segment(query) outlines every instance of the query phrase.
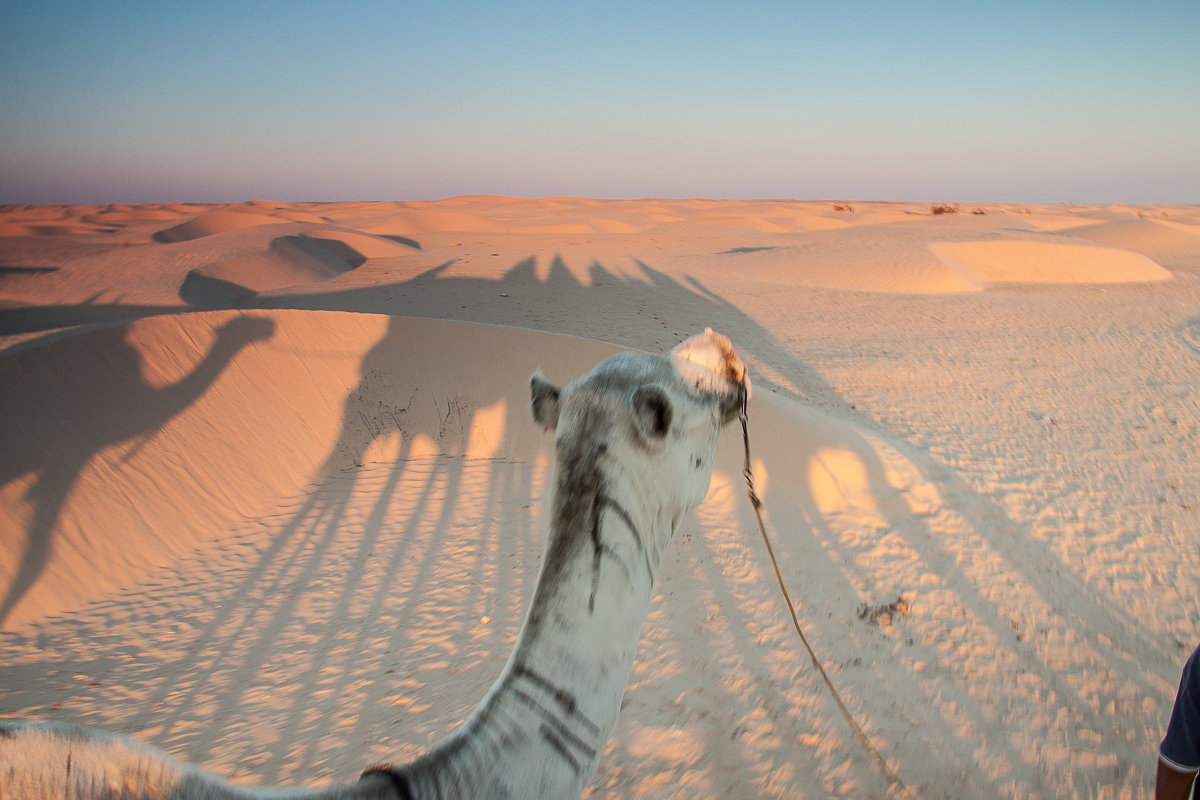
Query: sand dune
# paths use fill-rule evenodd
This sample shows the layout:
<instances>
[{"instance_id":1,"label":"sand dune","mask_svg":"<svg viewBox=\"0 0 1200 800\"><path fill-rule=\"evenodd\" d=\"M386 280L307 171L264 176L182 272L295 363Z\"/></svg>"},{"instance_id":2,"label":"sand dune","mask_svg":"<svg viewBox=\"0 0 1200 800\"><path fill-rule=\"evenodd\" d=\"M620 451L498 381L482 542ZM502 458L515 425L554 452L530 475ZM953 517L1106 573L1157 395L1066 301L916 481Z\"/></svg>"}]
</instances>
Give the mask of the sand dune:
<instances>
[{"instance_id":1,"label":"sand dune","mask_svg":"<svg viewBox=\"0 0 1200 800\"><path fill-rule=\"evenodd\" d=\"M495 221L481 216L447 211L428 210L399 214L393 219L380 223L375 223L364 229L371 233L413 235L431 232L499 232L505 230L505 226Z\"/></svg>"},{"instance_id":2,"label":"sand dune","mask_svg":"<svg viewBox=\"0 0 1200 800\"><path fill-rule=\"evenodd\" d=\"M1170 279L1170 273L1145 256L1124 250L1055 243L1022 241L937 242L930 246L938 257L957 270L983 283L1019 282L1024 283L1078 283L1089 284L1155 281Z\"/></svg>"},{"instance_id":3,"label":"sand dune","mask_svg":"<svg viewBox=\"0 0 1200 800\"><path fill-rule=\"evenodd\" d=\"M49 236L76 235L94 233L111 233L129 223L154 217L158 219L176 219L179 215L157 209L145 209L129 213L126 209L110 206L99 209L88 207L64 206L42 206L35 207L9 208L0 221L0 237Z\"/></svg>"},{"instance_id":4,"label":"sand dune","mask_svg":"<svg viewBox=\"0 0 1200 800\"><path fill-rule=\"evenodd\" d=\"M392 239L334 230L320 230L318 235L290 235L273 238L265 252L222 260L190 271L180 288L180 297L188 304L202 308L219 308L242 304L258 293L328 281L360 266L369 258L398 256L410 252L411 248Z\"/></svg>"},{"instance_id":5,"label":"sand dune","mask_svg":"<svg viewBox=\"0 0 1200 800\"><path fill-rule=\"evenodd\" d=\"M1099 223L1078 228L1069 228L1060 232L1079 238L1111 246L1130 250L1158 252L1194 252L1200 242L1200 228L1185 224L1165 222L1149 219L1123 219L1115 221Z\"/></svg>"},{"instance_id":6,"label":"sand dune","mask_svg":"<svg viewBox=\"0 0 1200 800\"><path fill-rule=\"evenodd\" d=\"M268 213L260 213L247 207L239 209L219 209L202 213L191 219L178 225L162 230L155 234L155 240L166 243L186 241L238 229L281 222L282 220Z\"/></svg>"},{"instance_id":7,"label":"sand dune","mask_svg":"<svg viewBox=\"0 0 1200 800\"><path fill-rule=\"evenodd\" d=\"M370 315L294 312L225 312L147 318L126 328L79 336L0 361L4 386L26 383L30 391L4 394L6 499L0 549L0 586L28 584L18 597L9 592L4 617L7 626L62 613L119 587L138 583L147 572L199 547L214 546L244 518L273 509L279 498L296 494L310 483L389 457L389 448L401 446L411 454L474 458L530 458L543 447L535 427L522 423L529 375L540 367L564 380L615 348L509 330ZM32 557L20 529L45 521L34 533L45 538ZM120 531L121 548L94 532ZM344 423L361 422L369 414L370 425L340 430ZM387 373L360 375L364 364ZM353 393L351 408L340 402Z\"/></svg>"},{"instance_id":8,"label":"sand dune","mask_svg":"<svg viewBox=\"0 0 1200 800\"><path fill-rule=\"evenodd\" d=\"M177 220L182 216L178 211L162 208L108 208L92 214L85 214L80 217L81 221L87 222L99 225L136 225Z\"/></svg>"},{"instance_id":9,"label":"sand dune","mask_svg":"<svg viewBox=\"0 0 1200 800\"><path fill-rule=\"evenodd\" d=\"M478 197L423 203L289 203L7 208L0 220L0 715L82 721L137 736L242 782L347 780L370 761L413 757L463 719L493 681L519 629L539 560L550 442L527 420L527 377L537 368L564 383L619 346L661 352L707 324L732 336L755 376L749 435L769 529L806 634L872 742L918 797L1151 797L1153 752L1169 712L1180 664L1199 636L1200 210L1193 207L963 205L957 214L934 214L930 204ZM896 797L846 726L789 625L741 483L741 431L724 435L709 496L667 552L624 707L589 797Z\"/></svg>"},{"instance_id":10,"label":"sand dune","mask_svg":"<svg viewBox=\"0 0 1200 800\"><path fill-rule=\"evenodd\" d=\"M935 256L926 242L918 238L899 240L886 247L861 236L845 236L836 234L799 246L748 246L723 251L728 268L737 270L749 280L771 283L805 285L847 290L909 294L949 294L981 290L982 284L968 274L954 268Z\"/></svg>"}]
</instances>

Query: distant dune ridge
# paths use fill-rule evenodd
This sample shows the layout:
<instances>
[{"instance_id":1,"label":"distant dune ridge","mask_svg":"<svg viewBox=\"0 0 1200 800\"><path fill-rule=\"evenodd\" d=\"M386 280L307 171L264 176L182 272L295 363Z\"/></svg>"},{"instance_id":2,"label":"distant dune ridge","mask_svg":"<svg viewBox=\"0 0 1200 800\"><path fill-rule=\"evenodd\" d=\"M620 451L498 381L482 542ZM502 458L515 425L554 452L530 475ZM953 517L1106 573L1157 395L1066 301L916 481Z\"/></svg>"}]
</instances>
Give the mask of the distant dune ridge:
<instances>
[{"instance_id":1,"label":"distant dune ridge","mask_svg":"<svg viewBox=\"0 0 1200 800\"><path fill-rule=\"evenodd\" d=\"M563 384L622 347L661 352L708 325L729 335L750 366L757 390L749 412L754 471L782 569L810 640L872 742L918 796L1151 797L1154 757L1183 659L1200 635L1200 207L1030 206L900 203L476 197L429 202L166 204L0 208L0 676L1 716L73 720L133 735L241 782L343 781L373 761L411 758L462 720L494 679L513 643L538 568L551 443L528 419L528 376L537 369ZM668 550L621 716L591 792L620 797L890 797L888 784L849 732L790 628L743 489L740 430L724 437L709 496Z\"/></svg>"},{"instance_id":2,"label":"distant dune ridge","mask_svg":"<svg viewBox=\"0 0 1200 800\"><path fill-rule=\"evenodd\" d=\"M154 240L161 242L172 242L187 241L242 228L275 223L281 221L268 213L259 213L257 209L250 207L243 207L243 209L217 209L199 214L179 224L154 233ZM108 222L104 214L93 217L100 225ZM125 216L128 221L134 221L136 217Z\"/></svg>"}]
</instances>

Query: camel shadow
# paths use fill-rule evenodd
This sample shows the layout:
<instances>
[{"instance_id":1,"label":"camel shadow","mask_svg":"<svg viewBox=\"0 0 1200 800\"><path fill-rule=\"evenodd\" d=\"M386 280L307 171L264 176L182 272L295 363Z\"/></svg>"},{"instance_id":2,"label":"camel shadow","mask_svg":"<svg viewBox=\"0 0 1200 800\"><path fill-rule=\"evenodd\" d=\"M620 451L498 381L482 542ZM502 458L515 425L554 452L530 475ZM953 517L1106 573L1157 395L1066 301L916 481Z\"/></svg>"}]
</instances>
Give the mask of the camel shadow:
<instances>
[{"instance_id":1,"label":"camel shadow","mask_svg":"<svg viewBox=\"0 0 1200 800\"><path fill-rule=\"evenodd\" d=\"M418 315L456 303L456 317L613 339L643 349L663 349L692 332L683 325L698 320L719 330L737 331L737 343L754 370L756 363L774 365L772 371L755 370L757 386L832 412L843 424L833 431L815 422L789 452L777 452L767 466L796 477L794 482L772 485L764 500L791 529L777 531L795 571L812 589L809 596L833 599L832 621L813 610L816 635L845 667L847 681L873 683L907 710L907 723L925 732L920 738L932 742L962 738L942 707L947 703L985 703L997 714L1019 714L1002 692L978 698L961 664L943 703L938 689L923 703L911 703L909 683L881 681L853 650L879 646L880 630L868 619L857 619L860 607L883 603L919 588L888 579L884 562L863 568L879 558L874 539L849 535L814 487L823 480L840 480L828 454L846 454L858 488L876 509L879 537L888 536L957 592L957 619L938 619L948 636L985 635L1009 652L1022 671L1046 672L1044 645L1032 638L990 586L1010 581L1021 585L1055 624L1075 629L1093 656L1112 647L1098 630L1123 631L1117 645L1124 654L1154 649L1130 616L1102 599L1072 570L1055 567L1056 555L1011 520L997 501L978 495L953 473L858 416L832 386L747 313L694 278L677 279L637 259L638 274L618 273L593 260L583 281L560 255L541 263L533 255L514 264L499 280L453 276L451 261L402 282L375 288L262 299L268 307L337 308ZM1142 746L1137 734L1105 726L1097 698L1050 671L1047 684L1078 723L1099 732L1101 749L1128 753ZM914 506L896 477L897 464L910 466L921 481L942 487L937 508ZM965 754L951 778L986 792L999 791L1005 778L980 771ZM1126 680L1151 692L1156 665L1141 665L1127 654L1109 665ZM901 663L946 663L945 653L937 643L910 646ZM730 596L724 604L738 619L735 629L750 630L762 608ZM1126 779L1138 768L1123 758L1116 771ZM728 563L729 557L713 552L707 563ZM555 312L559 307L572 309L569 320ZM720 586L723 575L709 574L710 583ZM984 543L982 530L1000 529ZM755 653L755 643L745 640L745 652ZM763 554L747 551L745 557L761 559Z\"/></svg>"},{"instance_id":2,"label":"camel shadow","mask_svg":"<svg viewBox=\"0 0 1200 800\"><path fill-rule=\"evenodd\" d=\"M145 381L140 353L127 338L127 329L109 329L93 333L86 339L68 339L54 345L61 350L49 359L42 350L4 360L1 367L11 375L1 380L7 387L28 386L29 392L6 390L0 398L0 418L21 421L19 425L0 425L0 487L24 476L33 476L26 493L33 507L20 550L10 563L17 564L0 600L0 628L42 574L55 549L55 534L60 510L82 469L102 450L118 443L142 443L208 389L243 348L271 337L274 325L269 320L241 317L224 324L208 352L189 374L167 386L154 386ZM48 364L68 363L79 369L48 374ZM103 362L95 363L98 353Z\"/></svg>"},{"instance_id":3,"label":"camel shadow","mask_svg":"<svg viewBox=\"0 0 1200 800\"><path fill-rule=\"evenodd\" d=\"M414 347L426 347L411 324L392 318L383 337L362 357L357 383L343 399L342 424L307 493L256 524L270 528L264 546L247 553L239 570L214 578L193 631L160 664L120 667L150 690L134 725L159 743L216 766L234 749L283 751L231 763L263 779L304 779L331 764L415 755L424 739L440 738L482 697L512 645L531 592L539 544L534 508L545 479L544 444L534 447L515 433L530 428L524 403L513 400L536 365L502 358L513 375L499 376L495 353L469 353L448 344L402 378ZM639 259L632 274L591 261L582 272L557 255L545 263L532 255L517 262L499 279L454 276L450 261L405 280L379 286L257 296L255 308L352 311L417 317L451 307L457 319L583 335L645 350L664 350L704 325L733 333L758 387L830 414L794 427L754 427L766 406L751 406L751 441L772 479L763 493L783 568L811 638L845 692L869 685L890 716L878 724L896 740L876 742L891 760L955 742L937 776L901 774L915 786L967 788L966 794L1002 795L1016 768L1001 751L983 771L970 749L988 749L987 731L964 729L955 708L986 707L988 716L1010 722L1028 705L1006 705L1008 686L977 681L949 644L982 636L1004 653L1009 671L1044 675L1038 692L1096 735L1095 749L1121 753L1113 771L1074 778L1078 792L1136 774L1140 731L1107 726L1094 697L1048 667L1044 644L1018 630L998 584L1018 584L1067 627L1076 626L1087 653L1116 651L1106 668L1147 695L1156 688L1133 656L1151 646L1134 621L1057 563L1056 555L958 477L856 414L821 374L745 311L693 278L677 279ZM692 772L716 782L723 766L763 775L763 792L799 758L818 775L872 772L780 620L763 621L778 604L745 502L741 510L707 522L687 540L686 571L665 577L662 592L704 596L714 609L711 628L651 628L637 686L664 687L655 671L694 656L694 637L712 630L723 647L693 669L715 676L702 703L641 710L684 725L688 712L698 715L683 759L656 756L619 733L612 750L619 764L641 764L685 782ZM918 590L891 578L876 545L884 537L948 589L962 615L920 621L941 626L937 637L904 635L923 609L883 630L857 618L858 606ZM875 513L871 529L857 533L820 486L857 490ZM464 362L480 379L438 396L427 395L441 363ZM633 789L638 778L604 762L596 791ZM906 468L941 494L918 508L909 485L895 476ZM244 720L261 713L273 721L266 733L251 722L227 722L220 737L201 731L207 720ZM698 722L703 705L738 711L718 724ZM937 680L921 681L915 664L935 665ZM487 448L472 451L472 436L479 431ZM1108 643L1096 631L1124 632ZM816 731L823 743L798 746ZM862 795L881 794L866 778Z\"/></svg>"},{"instance_id":4,"label":"camel shadow","mask_svg":"<svg viewBox=\"0 0 1200 800\"><path fill-rule=\"evenodd\" d=\"M552 330L556 328L647 349L665 349L693 331L684 326L698 320L719 330L738 331L738 345L751 361L775 366L768 375L755 374L758 387L835 413L844 424L833 429L814 422L788 452L774 452L767 467L796 477L794 482L772 485L763 499L790 528L778 530L783 558L791 562L793 577L809 586L808 597L829 598L835 607L812 610L813 636L838 663L848 684L874 684L908 715L893 724L923 731L913 739L934 743L962 738L946 709L954 704L987 704L998 715L1017 713L1002 693L979 697L961 666L950 665L951 681L913 704L910 681L884 681L872 672L888 666L856 663L854 652L879 647L881 631L856 617L860 605L891 601L893 592L912 594L917 589L888 580L871 537L852 537L814 487L832 470L829 453L847 453L859 489L870 498L878 516L877 536L889 536L957 592L959 619L938 619L949 637L985 634L1009 652L1021 669L1044 673L1045 654L1039 642L1022 635L1011 613L988 586L1005 580L1021 583L1067 627L1076 627L1092 653L1107 646L1095 629L1127 632L1117 645L1124 652L1137 653L1150 645L1129 616L1106 603L1070 570L1048 568L1057 561L1048 546L1028 537L993 500L978 496L959 478L858 417L819 372L783 346L749 314L693 278L680 281L638 259L639 274L622 274L594 261L587 266L585 281L558 255L545 264L533 255L516 263L499 279L453 277L450 261L401 282L376 287L258 298L262 307L332 309L417 315L456 304L456 318ZM347 412L344 429L331 457L340 453L340 468L358 469L357 457L408 413L408 397L393 404ZM1072 716L1100 735L1100 747L1127 753L1141 746L1136 734L1107 727L1093 697L1051 672L1046 684ZM951 525L934 509L914 509L894 475L903 462L943 489L942 503L956 519ZM930 777L935 785L945 779L988 793L1000 791L1006 777L980 771L965 754L948 776ZM733 631L749 631L760 625L763 605L729 591L719 603L733 619ZM781 685L753 638L735 633L732 637L766 686ZM705 585L721 586L732 557L706 538ZM909 645L898 663L948 663L939 643ZM1150 691L1142 665L1125 656L1110 664L1126 681ZM365 360L363 374L386 372L403 349L387 347ZM447 493L438 502L453 505L461 495L460 465L449 464L443 477ZM476 409L446 408L447 417L468 428L477 408L488 405L488 389L484 386ZM790 757L788 747L775 747L769 756L745 753L747 760L768 759L775 770ZM822 726L836 730L837 713L825 706ZM398 482L387 480L377 502L381 508ZM982 545L979 530L998 528L1004 532ZM1117 771L1127 779L1137 766L1122 759ZM772 704L761 697L736 697L737 702ZM749 549L739 557L762 561L762 553ZM424 561L420 579L428 578L434 562ZM807 683L812 695L822 695L820 684ZM527 424L523 413L505 426ZM716 752L727 744L713 740L707 747ZM820 770L837 770L837 764L823 763ZM400 457L389 469L400 471ZM340 608L354 605L346 596Z\"/></svg>"},{"instance_id":5,"label":"camel shadow","mask_svg":"<svg viewBox=\"0 0 1200 800\"><path fill-rule=\"evenodd\" d=\"M536 505L549 460L550 440L528 419L528 376L541 366L560 382L573 378L556 340L542 341L515 359L509 355L529 334L498 329L477 334L476 347L457 346L455 326L391 316L381 337L360 358L357 383L343 397L341 429L314 473L310 489L254 523L269 530L253 551L204 587L209 613L188 640L186 654L164 660L140 680L154 686L140 706L157 710L140 722L160 745L186 749L189 759L218 763L233 741L251 751L266 745L231 734L214 740L197 727L197 708L224 718L245 718L267 691L275 698L305 686L361 682L372 707L386 708L397 687L380 675L395 674L406 685L425 673L421 652L433 650L453 659L453 671L471 682L498 674L528 604L539 545ZM347 710L344 702L310 699L278 704L266 712L279 730L304 730L298 755L283 753L255 764L257 777L274 781L295 778L297 770L332 759L325 731ZM347 746L357 750L369 742L381 758L414 742L385 735L390 723L372 726L366 741ZM448 705L441 716L427 716L416 728L434 738L461 721L468 706ZM566 362L589 364L615 351L612 346L586 344ZM303 663L276 684L280 661L299 649L308 653ZM454 678L423 688L426 696L453 696ZM414 631L415 621L432 616L453 633L430 635L428 621ZM504 644L463 653L461 643L479 638ZM463 703L481 693L473 684L459 693ZM450 587L474 586L470 597L450 591ZM338 642L336 647L306 645L309 639ZM414 726L406 723L402 731L411 738Z\"/></svg>"}]
</instances>

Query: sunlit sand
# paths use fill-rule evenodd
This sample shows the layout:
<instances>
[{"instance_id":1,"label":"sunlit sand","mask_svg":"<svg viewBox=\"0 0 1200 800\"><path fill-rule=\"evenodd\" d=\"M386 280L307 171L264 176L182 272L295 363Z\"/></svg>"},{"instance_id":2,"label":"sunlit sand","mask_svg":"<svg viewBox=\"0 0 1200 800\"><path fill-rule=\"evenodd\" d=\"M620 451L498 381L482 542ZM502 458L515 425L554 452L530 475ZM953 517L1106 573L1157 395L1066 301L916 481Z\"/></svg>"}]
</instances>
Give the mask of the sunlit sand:
<instances>
[{"instance_id":1,"label":"sunlit sand","mask_svg":"<svg viewBox=\"0 0 1200 800\"><path fill-rule=\"evenodd\" d=\"M412 758L462 720L494 680L516 637L540 558L551 443L528 418L528 378L536 369L564 384L621 347L661 352L708 325L731 336L756 381L749 413L755 472L782 570L808 637L871 741L918 797L1150 797L1156 749L1200 615L1200 208L969 204L937 215L928 203L466 198L438 202L6 207L0 219L0 716L75 721L135 736L240 782L344 781L373 761ZM740 429L725 432L709 496L668 549L621 716L593 784L595 797L886 797L890 787L850 732L792 630L742 486Z\"/></svg>"}]
</instances>

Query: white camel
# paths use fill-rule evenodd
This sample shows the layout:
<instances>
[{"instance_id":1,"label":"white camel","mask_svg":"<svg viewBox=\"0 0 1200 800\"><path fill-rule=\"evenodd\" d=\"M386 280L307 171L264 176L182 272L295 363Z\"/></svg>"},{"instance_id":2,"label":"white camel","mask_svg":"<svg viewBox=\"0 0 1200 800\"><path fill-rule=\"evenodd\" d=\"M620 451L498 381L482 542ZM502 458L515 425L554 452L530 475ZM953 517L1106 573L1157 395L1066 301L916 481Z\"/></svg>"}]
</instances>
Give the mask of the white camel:
<instances>
[{"instance_id":1,"label":"white camel","mask_svg":"<svg viewBox=\"0 0 1200 800\"><path fill-rule=\"evenodd\" d=\"M556 461L550 532L534 594L513 652L494 686L467 720L439 745L408 765L370 767L354 784L320 789L263 789L235 785L133 740L87 728L54 723L0 722L0 798L45 798L360 798L578 798L594 772L619 711L662 553L684 515L704 498L711 478L718 430L736 416L749 386L745 367L728 338L708 330L678 345L668 356L620 354L602 361L591 372L560 390L536 374L531 380L531 407L536 422L556 434Z\"/></svg>"}]
</instances>

